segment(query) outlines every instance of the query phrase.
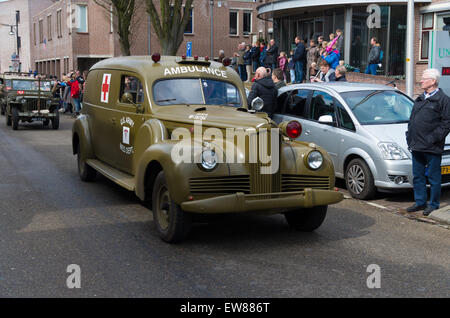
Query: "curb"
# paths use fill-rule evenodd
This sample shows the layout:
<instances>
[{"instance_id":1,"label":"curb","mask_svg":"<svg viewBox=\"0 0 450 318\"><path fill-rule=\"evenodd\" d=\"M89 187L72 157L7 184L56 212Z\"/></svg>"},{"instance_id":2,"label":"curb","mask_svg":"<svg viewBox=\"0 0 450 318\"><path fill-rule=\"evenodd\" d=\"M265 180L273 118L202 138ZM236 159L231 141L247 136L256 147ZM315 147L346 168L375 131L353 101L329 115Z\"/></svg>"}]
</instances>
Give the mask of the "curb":
<instances>
[{"instance_id":1,"label":"curb","mask_svg":"<svg viewBox=\"0 0 450 318\"><path fill-rule=\"evenodd\" d=\"M443 223L450 224L450 206L445 206L445 207L438 209L432 212L428 217L432 219Z\"/></svg>"}]
</instances>

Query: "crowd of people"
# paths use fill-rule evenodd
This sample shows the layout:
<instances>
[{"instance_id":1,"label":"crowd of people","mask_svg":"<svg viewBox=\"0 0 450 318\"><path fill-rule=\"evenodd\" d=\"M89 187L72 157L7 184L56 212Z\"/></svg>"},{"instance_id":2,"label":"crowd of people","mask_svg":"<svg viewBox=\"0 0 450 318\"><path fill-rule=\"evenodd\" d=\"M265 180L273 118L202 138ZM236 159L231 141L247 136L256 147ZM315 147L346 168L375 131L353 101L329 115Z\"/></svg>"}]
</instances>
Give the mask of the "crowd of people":
<instances>
[{"instance_id":1,"label":"crowd of people","mask_svg":"<svg viewBox=\"0 0 450 318\"><path fill-rule=\"evenodd\" d=\"M77 70L73 70L62 76L60 81L56 75L40 75L37 71L31 72L30 70L30 76L43 80L47 80L51 81L51 90L54 98L58 98L60 101L60 106L59 111L63 113L71 113L73 118L79 116L82 107L83 95L85 87L85 81L88 71L81 72Z\"/></svg>"},{"instance_id":2,"label":"crowd of people","mask_svg":"<svg viewBox=\"0 0 450 318\"><path fill-rule=\"evenodd\" d=\"M242 81L249 82L255 80L256 70L260 67L264 67L273 71L278 68L283 72L283 80L287 83L301 83L306 81L317 82L346 81L343 54L344 44L344 37L341 29L337 29L335 33L331 33L326 42L324 36L320 36L316 39L311 39L307 45L305 40L300 37L295 38L295 49L291 50L288 55L285 51L279 52L279 48L274 39L271 39L267 44L263 41L256 41L252 46L243 42L238 45L237 52L233 53L231 65L239 74ZM374 37L370 39L371 48L369 54L368 63L365 74L377 75L377 68L381 66L381 62L383 58L383 52L376 38ZM219 60L220 62L226 57L222 49L219 53Z\"/></svg>"}]
</instances>

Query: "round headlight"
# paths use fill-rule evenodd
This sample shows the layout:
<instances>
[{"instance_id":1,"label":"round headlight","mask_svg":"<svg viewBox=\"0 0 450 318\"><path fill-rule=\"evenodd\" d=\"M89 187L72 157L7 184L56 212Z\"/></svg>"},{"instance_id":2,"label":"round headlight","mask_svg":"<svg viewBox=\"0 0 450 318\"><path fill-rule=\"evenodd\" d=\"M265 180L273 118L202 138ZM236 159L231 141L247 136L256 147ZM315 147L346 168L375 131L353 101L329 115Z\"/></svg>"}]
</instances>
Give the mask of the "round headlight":
<instances>
[{"instance_id":1,"label":"round headlight","mask_svg":"<svg viewBox=\"0 0 450 318\"><path fill-rule=\"evenodd\" d=\"M307 162L309 167L314 170L316 170L320 168L322 166L323 162L323 155L318 151L314 151L310 152L307 158Z\"/></svg>"},{"instance_id":2,"label":"round headlight","mask_svg":"<svg viewBox=\"0 0 450 318\"><path fill-rule=\"evenodd\" d=\"M51 105L52 104L52 100L48 99L50 100L47 100L47 105Z\"/></svg>"},{"instance_id":3,"label":"round headlight","mask_svg":"<svg viewBox=\"0 0 450 318\"><path fill-rule=\"evenodd\" d=\"M22 99L21 102L23 104L27 103L26 102L26 99Z\"/></svg>"},{"instance_id":4,"label":"round headlight","mask_svg":"<svg viewBox=\"0 0 450 318\"><path fill-rule=\"evenodd\" d=\"M211 170L215 168L217 164L217 156L214 150L209 149L204 151L203 150L202 157L202 164L201 162L202 167L206 170Z\"/></svg>"}]
</instances>

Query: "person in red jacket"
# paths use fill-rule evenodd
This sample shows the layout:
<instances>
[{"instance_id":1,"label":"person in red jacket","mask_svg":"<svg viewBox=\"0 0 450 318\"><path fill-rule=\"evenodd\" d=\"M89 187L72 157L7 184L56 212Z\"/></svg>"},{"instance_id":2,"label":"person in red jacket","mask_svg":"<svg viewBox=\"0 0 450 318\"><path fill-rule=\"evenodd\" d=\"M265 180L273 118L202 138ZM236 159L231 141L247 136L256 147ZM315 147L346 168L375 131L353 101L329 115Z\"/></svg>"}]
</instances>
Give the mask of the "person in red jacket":
<instances>
[{"instance_id":1,"label":"person in red jacket","mask_svg":"<svg viewBox=\"0 0 450 318\"><path fill-rule=\"evenodd\" d=\"M75 112L74 117L80 116L79 115L81 108L80 99L81 85L77 79L75 79L75 77L73 73L71 75L71 79L68 83L71 89L70 94L71 92L71 97L72 103L75 107Z\"/></svg>"}]
</instances>

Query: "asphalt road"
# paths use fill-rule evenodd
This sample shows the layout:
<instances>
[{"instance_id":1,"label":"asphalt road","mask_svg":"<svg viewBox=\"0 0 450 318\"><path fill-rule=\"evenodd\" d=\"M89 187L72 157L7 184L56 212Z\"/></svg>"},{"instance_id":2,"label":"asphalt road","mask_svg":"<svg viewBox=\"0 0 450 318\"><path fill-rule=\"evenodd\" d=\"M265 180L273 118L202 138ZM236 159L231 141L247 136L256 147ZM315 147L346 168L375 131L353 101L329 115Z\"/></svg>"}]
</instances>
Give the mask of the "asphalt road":
<instances>
[{"instance_id":1,"label":"asphalt road","mask_svg":"<svg viewBox=\"0 0 450 318\"><path fill-rule=\"evenodd\" d=\"M302 297L450 297L450 230L441 227L411 220L352 199L344 201L330 208L324 224L314 233L300 233L289 229L282 216L261 217L249 215L228 217L205 224L196 225L188 241L179 245L168 245L159 239L153 225L151 212L144 207L134 195L102 177L91 183L82 183L77 174L76 159L71 152L71 127L73 120L63 116L60 130L45 129L40 123L21 125L17 132L4 124L4 117L0 117L0 297L43 297ZM72 263L81 267L81 288L70 289L66 286L67 268ZM380 288L369 289L366 282L370 274L366 268L371 264L378 264L381 273Z\"/></svg>"}]
</instances>

